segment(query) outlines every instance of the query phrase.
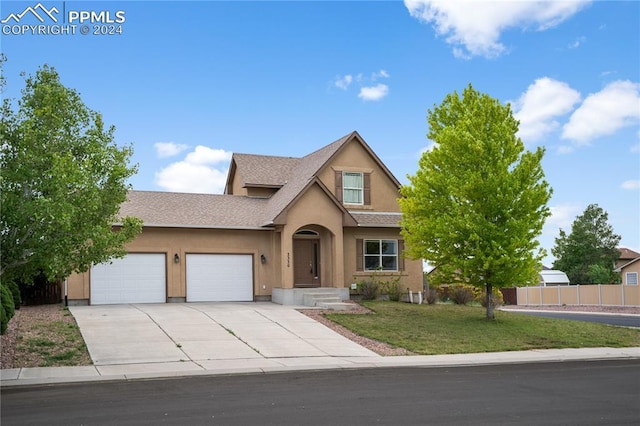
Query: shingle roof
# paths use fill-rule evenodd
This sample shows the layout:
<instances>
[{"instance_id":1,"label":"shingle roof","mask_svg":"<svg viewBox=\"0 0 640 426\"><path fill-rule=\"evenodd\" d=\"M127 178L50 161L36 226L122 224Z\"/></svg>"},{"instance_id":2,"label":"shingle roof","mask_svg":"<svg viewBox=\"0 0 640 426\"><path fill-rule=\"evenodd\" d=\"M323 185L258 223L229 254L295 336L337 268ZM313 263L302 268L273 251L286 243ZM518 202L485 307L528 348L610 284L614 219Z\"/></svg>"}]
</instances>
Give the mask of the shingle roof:
<instances>
[{"instance_id":1,"label":"shingle roof","mask_svg":"<svg viewBox=\"0 0 640 426\"><path fill-rule=\"evenodd\" d=\"M640 253L638 253L630 249L622 247L618 248L620 252L619 260L629 260L634 259L640 257Z\"/></svg>"},{"instance_id":2,"label":"shingle roof","mask_svg":"<svg viewBox=\"0 0 640 426\"><path fill-rule=\"evenodd\" d=\"M177 193L144 191L131 191L128 196L128 201L121 206L120 216L135 216L141 218L146 226L224 228L259 228L277 223L279 217L307 188L315 182L331 196L327 189L316 176L340 150L348 142L354 139L359 140L380 165L399 186L397 181L356 132L352 132L328 145L301 158L256 155L250 154L234 154L232 159L243 185L280 187L278 191L269 198L258 198L227 194L222 195ZM343 210L349 227L353 225L375 227L399 227L400 213L349 212L335 199L337 207Z\"/></svg>"},{"instance_id":3,"label":"shingle roof","mask_svg":"<svg viewBox=\"0 0 640 426\"><path fill-rule=\"evenodd\" d=\"M239 171L243 186L267 186L280 187L284 185L290 177L292 172L299 163L301 159L290 157L269 156L249 154L233 154L232 161L236 162L237 170Z\"/></svg>"},{"instance_id":4,"label":"shingle roof","mask_svg":"<svg viewBox=\"0 0 640 426\"><path fill-rule=\"evenodd\" d=\"M400 226L399 223L403 214L399 213L393 212L368 212L350 211L349 213L355 218L359 227L391 227L396 228Z\"/></svg>"},{"instance_id":5,"label":"shingle roof","mask_svg":"<svg viewBox=\"0 0 640 426\"><path fill-rule=\"evenodd\" d=\"M266 205L266 199L229 195L197 194L144 191L129 191L127 201L121 205L120 216L134 216L143 220L144 226L210 228L261 228L260 213Z\"/></svg>"}]
</instances>

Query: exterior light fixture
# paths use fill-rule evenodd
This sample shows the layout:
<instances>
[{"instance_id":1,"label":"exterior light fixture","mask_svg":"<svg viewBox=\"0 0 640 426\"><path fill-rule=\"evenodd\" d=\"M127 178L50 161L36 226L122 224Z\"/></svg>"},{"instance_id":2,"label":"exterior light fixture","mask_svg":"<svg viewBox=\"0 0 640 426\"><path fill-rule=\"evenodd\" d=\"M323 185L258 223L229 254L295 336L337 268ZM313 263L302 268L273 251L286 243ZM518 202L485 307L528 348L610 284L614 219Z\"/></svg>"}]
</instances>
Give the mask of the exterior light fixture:
<instances>
[{"instance_id":1,"label":"exterior light fixture","mask_svg":"<svg viewBox=\"0 0 640 426\"><path fill-rule=\"evenodd\" d=\"M260 259L262 264L265 264L266 262L266 258L264 254L261 254Z\"/></svg>"},{"instance_id":2,"label":"exterior light fixture","mask_svg":"<svg viewBox=\"0 0 640 426\"><path fill-rule=\"evenodd\" d=\"M175 253L174 258L174 263L176 263L176 264L180 262L180 257L178 253Z\"/></svg>"}]
</instances>

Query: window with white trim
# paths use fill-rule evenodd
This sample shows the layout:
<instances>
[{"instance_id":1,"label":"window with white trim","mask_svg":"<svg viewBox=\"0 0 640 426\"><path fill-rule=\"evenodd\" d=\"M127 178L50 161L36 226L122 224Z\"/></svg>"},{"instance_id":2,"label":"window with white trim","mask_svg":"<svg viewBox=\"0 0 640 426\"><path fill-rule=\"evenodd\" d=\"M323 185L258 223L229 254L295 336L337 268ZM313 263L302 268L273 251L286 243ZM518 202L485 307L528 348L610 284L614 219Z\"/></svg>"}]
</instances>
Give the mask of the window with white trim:
<instances>
[{"instance_id":1,"label":"window with white trim","mask_svg":"<svg viewBox=\"0 0 640 426\"><path fill-rule=\"evenodd\" d=\"M342 172L342 179L343 202L347 204L358 204L362 205L364 200L363 193L364 192L363 173L355 172Z\"/></svg>"},{"instance_id":2,"label":"window with white trim","mask_svg":"<svg viewBox=\"0 0 640 426\"><path fill-rule=\"evenodd\" d=\"M636 272L627 272L626 275L626 284L629 285L638 285L638 273Z\"/></svg>"},{"instance_id":3,"label":"window with white trim","mask_svg":"<svg viewBox=\"0 0 640 426\"><path fill-rule=\"evenodd\" d=\"M364 248L363 252L364 256L364 270L369 271L381 270L386 271L398 271L398 240L364 240Z\"/></svg>"}]
</instances>

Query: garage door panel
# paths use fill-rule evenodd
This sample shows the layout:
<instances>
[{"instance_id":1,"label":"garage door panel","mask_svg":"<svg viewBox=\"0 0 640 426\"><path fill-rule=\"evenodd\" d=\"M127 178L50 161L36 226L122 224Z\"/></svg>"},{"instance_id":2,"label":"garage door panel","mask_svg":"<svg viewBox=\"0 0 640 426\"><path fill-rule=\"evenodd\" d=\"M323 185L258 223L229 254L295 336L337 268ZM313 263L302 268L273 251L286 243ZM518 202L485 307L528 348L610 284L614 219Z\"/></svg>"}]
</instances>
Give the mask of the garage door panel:
<instances>
[{"instance_id":1,"label":"garage door panel","mask_svg":"<svg viewBox=\"0 0 640 426\"><path fill-rule=\"evenodd\" d=\"M215 254L187 254L186 258L187 302L206 301L253 301L253 257L249 255Z\"/></svg>"},{"instance_id":2,"label":"garage door panel","mask_svg":"<svg viewBox=\"0 0 640 426\"><path fill-rule=\"evenodd\" d=\"M110 263L95 265L91 270L91 304L151 303L166 303L166 257L164 253L143 254L137 253L128 255L121 259L115 259Z\"/></svg>"}]
</instances>

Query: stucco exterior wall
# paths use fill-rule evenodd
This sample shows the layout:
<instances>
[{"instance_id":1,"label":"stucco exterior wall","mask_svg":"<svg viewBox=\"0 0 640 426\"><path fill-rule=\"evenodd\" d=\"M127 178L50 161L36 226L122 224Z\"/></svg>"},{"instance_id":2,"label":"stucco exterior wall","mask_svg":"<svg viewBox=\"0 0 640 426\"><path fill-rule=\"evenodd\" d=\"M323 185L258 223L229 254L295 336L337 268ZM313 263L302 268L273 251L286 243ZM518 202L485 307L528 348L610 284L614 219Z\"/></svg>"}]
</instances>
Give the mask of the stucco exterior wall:
<instances>
[{"instance_id":1,"label":"stucco exterior wall","mask_svg":"<svg viewBox=\"0 0 640 426\"><path fill-rule=\"evenodd\" d=\"M621 273L622 282L624 285L628 285L627 281L627 277L628 278L626 274L630 272L634 272L638 274L639 279L640 281L640 261L635 261L635 262L628 266L623 269Z\"/></svg>"},{"instance_id":2,"label":"stucco exterior wall","mask_svg":"<svg viewBox=\"0 0 640 426\"><path fill-rule=\"evenodd\" d=\"M401 240L402 238L398 229L388 228L346 228L344 236L344 252L345 254L344 267L345 286L349 285L368 278L372 275L372 271L357 271L356 262L356 240L361 239L392 239ZM401 276L400 285L404 293L408 289L414 292L423 291L422 272L422 261L404 258L404 270L396 272L378 272L374 273L383 280L392 279L398 276Z\"/></svg>"},{"instance_id":3,"label":"stucco exterior wall","mask_svg":"<svg viewBox=\"0 0 640 426\"><path fill-rule=\"evenodd\" d=\"M203 229L161 228L144 228L142 233L126 247L129 253L165 253L166 259L167 298L186 298L186 255L191 253L198 254L248 254L253 255L254 282L254 296L269 296L274 286L279 286L280 280L280 266L279 244L276 240L276 233L270 230L225 230ZM68 299L73 300L85 300L90 299L90 272L80 274L74 274L68 278ZM175 253L181 258L179 264L173 261ZM263 265L259 259L263 253L267 260Z\"/></svg>"},{"instance_id":4,"label":"stucco exterior wall","mask_svg":"<svg viewBox=\"0 0 640 426\"><path fill-rule=\"evenodd\" d=\"M294 288L294 277L293 264L294 260L293 245L294 234L301 229L316 226L321 238L321 270L323 287L342 287L344 280L342 273L343 255L342 249L343 213L318 185L313 185L303 194L287 212L287 223L283 226L282 235L281 258L285 260L282 264L282 288Z\"/></svg>"},{"instance_id":5,"label":"stucco exterior wall","mask_svg":"<svg viewBox=\"0 0 640 426\"><path fill-rule=\"evenodd\" d=\"M356 210L360 209L384 212L400 212L397 200L400 195L395 185L389 178L387 174L359 143L352 142L346 145L336 156L327 168L326 166L319 175L319 178L328 189L333 192L335 191L335 171L349 171L371 173L371 206L366 206L348 205L348 209Z\"/></svg>"}]
</instances>

